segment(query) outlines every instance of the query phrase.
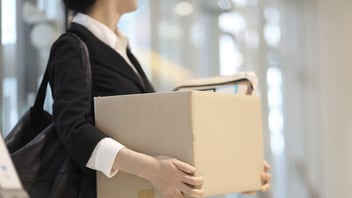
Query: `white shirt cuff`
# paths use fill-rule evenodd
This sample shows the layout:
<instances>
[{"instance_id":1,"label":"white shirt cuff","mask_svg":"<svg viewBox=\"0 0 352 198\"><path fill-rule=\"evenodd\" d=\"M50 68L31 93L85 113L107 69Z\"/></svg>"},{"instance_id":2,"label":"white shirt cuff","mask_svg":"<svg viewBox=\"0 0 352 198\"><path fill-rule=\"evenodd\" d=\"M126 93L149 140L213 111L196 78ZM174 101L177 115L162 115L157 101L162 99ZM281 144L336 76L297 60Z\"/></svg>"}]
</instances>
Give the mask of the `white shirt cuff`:
<instances>
[{"instance_id":1,"label":"white shirt cuff","mask_svg":"<svg viewBox=\"0 0 352 198\"><path fill-rule=\"evenodd\" d=\"M119 170L113 170L112 168L116 157L118 153L121 149L125 147L125 146L116 141L111 138L103 138L96 146L87 163L86 166L87 167L94 170L102 172L105 175L110 178L116 175L118 171Z\"/></svg>"}]
</instances>

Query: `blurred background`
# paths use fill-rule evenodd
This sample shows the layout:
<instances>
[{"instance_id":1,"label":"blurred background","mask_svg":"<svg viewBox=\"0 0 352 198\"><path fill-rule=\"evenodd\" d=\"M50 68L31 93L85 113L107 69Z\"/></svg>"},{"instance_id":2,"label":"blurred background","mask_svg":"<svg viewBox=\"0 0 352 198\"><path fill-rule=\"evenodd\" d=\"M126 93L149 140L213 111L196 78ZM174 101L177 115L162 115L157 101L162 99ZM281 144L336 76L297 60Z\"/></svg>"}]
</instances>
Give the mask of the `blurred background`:
<instances>
[{"instance_id":1,"label":"blurred background","mask_svg":"<svg viewBox=\"0 0 352 198\"><path fill-rule=\"evenodd\" d=\"M178 84L188 79L219 75L229 75L242 71L254 71L259 79L259 94L262 100L264 131L265 157L272 166L272 186L271 191L248 197L269 198L339 198L352 197L352 88L348 88L352 83L352 55L352 0L160 0L139 0L139 11L123 17L119 28L129 36L131 47L158 91L170 91ZM60 0L0 0L1 27L0 66L0 129L5 135L33 102L38 85L45 68L51 44L65 29L67 20ZM233 194L216 197L227 198L247 197L241 194Z\"/></svg>"}]
</instances>

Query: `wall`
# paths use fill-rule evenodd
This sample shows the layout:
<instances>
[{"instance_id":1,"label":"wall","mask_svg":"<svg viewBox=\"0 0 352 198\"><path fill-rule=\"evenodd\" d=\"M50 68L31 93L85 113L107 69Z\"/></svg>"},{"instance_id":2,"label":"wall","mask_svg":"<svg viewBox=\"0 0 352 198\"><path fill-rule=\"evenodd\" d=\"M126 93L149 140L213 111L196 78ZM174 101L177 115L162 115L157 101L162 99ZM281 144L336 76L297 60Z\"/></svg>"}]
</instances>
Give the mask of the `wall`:
<instances>
[{"instance_id":1,"label":"wall","mask_svg":"<svg viewBox=\"0 0 352 198\"><path fill-rule=\"evenodd\" d=\"M320 81L322 88L322 101L321 106L323 118L321 123L324 146L324 184L325 188L320 189L324 198L339 198L352 197L351 186L352 168L352 90L350 86L352 83L351 73L352 75L352 27L351 23L352 19L352 0L319 0L318 13L319 11L319 49Z\"/></svg>"},{"instance_id":2,"label":"wall","mask_svg":"<svg viewBox=\"0 0 352 198\"><path fill-rule=\"evenodd\" d=\"M352 0L297 0L293 1L286 1L285 8L286 17L284 21L285 26L283 38L288 46L283 46L283 56L285 61L284 74L285 78L286 128L287 153L286 151L288 174L287 178L288 186L286 197L317 198L339 198L352 197L351 186L352 166L352 90L349 86L352 82L352 78L348 76L352 73L352 28L351 24L352 16Z\"/></svg>"},{"instance_id":3,"label":"wall","mask_svg":"<svg viewBox=\"0 0 352 198\"><path fill-rule=\"evenodd\" d=\"M2 88L3 70L3 66L2 59L3 61L2 54L2 21L2 17L0 17L0 135L1 135L3 127L3 112L2 108L3 104L3 93ZM2 2L0 0L0 16L2 16L2 5L1 7Z\"/></svg>"}]
</instances>

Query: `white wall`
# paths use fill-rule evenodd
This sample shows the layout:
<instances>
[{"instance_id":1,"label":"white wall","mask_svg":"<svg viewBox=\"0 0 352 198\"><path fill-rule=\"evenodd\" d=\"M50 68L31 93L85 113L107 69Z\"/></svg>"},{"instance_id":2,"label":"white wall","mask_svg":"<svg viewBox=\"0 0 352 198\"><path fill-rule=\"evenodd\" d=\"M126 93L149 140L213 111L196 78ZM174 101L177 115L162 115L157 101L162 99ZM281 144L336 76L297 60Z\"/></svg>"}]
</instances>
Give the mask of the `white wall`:
<instances>
[{"instance_id":1,"label":"white wall","mask_svg":"<svg viewBox=\"0 0 352 198\"><path fill-rule=\"evenodd\" d=\"M341 198L352 197L352 106L352 44L352 0L319 0L318 13L319 48L320 81L322 97L321 105L322 113L322 122L321 122L324 145L324 189L320 189L324 198Z\"/></svg>"},{"instance_id":2,"label":"white wall","mask_svg":"<svg viewBox=\"0 0 352 198\"><path fill-rule=\"evenodd\" d=\"M0 134L1 135L2 135L3 121L2 116L3 112L2 108L3 98L2 78L3 78L3 66L2 59L3 61L2 54L2 27L2 20L0 16ZM2 15L2 4L1 0L0 1L0 15L1 17Z\"/></svg>"},{"instance_id":3,"label":"white wall","mask_svg":"<svg viewBox=\"0 0 352 198\"><path fill-rule=\"evenodd\" d=\"M285 75L286 107L286 125L287 155L288 182L287 197L314 198L341 198L352 197L352 142L352 87L352 77L348 76L352 74L352 0L301 0L291 1L285 1L287 17L284 21L284 37L286 45L283 51L285 63L284 71Z\"/></svg>"}]
</instances>

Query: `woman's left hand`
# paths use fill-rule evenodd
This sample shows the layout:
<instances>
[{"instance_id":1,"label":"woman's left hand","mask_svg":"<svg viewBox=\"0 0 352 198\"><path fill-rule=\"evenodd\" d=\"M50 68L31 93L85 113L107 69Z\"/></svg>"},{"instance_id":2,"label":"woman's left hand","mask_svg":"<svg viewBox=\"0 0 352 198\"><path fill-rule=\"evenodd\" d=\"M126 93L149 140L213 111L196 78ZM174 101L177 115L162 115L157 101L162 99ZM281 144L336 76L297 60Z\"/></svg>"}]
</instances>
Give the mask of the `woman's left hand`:
<instances>
[{"instance_id":1,"label":"woman's left hand","mask_svg":"<svg viewBox=\"0 0 352 198\"><path fill-rule=\"evenodd\" d=\"M271 174L267 172L271 169L271 166L266 162L268 161L264 161L264 171L261 175L262 186L261 187L261 191L264 192L268 191L270 188L270 186ZM243 192L242 194L248 195L252 195L255 194L255 191L250 191L248 192Z\"/></svg>"}]
</instances>

